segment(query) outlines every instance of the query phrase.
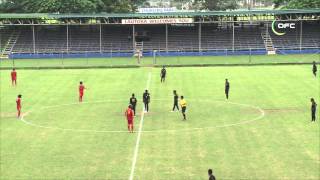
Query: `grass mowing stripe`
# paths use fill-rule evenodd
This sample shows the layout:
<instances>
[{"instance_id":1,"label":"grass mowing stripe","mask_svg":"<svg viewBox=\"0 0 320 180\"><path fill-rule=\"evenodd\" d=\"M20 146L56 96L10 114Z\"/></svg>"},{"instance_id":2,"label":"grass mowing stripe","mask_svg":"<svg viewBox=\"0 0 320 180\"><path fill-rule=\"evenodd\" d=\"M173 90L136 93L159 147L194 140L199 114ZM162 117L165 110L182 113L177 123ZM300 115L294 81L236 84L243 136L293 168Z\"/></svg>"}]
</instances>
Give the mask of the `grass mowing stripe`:
<instances>
[{"instance_id":1,"label":"grass mowing stripe","mask_svg":"<svg viewBox=\"0 0 320 180\"><path fill-rule=\"evenodd\" d=\"M134 172L136 164L139 148L141 136L142 126L143 126L144 114L145 109L143 106L142 110L140 123L138 133L137 139L135 147L133 159L132 164L129 180L133 180L134 174ZM149 89L151 80L151 74L152 76L151 72L149 72L148 77L146 88L147 89Z\"/></svg>"}]
</instances>

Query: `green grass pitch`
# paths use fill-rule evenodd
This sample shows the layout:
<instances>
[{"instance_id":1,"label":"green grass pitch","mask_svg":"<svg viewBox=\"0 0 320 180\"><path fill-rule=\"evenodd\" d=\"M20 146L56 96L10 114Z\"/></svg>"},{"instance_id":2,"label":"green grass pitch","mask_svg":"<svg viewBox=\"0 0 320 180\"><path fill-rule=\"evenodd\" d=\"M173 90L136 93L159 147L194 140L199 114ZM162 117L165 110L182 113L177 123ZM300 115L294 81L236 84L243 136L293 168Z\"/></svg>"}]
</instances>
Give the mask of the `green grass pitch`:
<instances>
[{"instance_id":1,"label":"green grass pitch","mask_svg":"<svg viewBox=\"0 0 320 180\"><path fill-rule=\"evenodd\" d=\"M273 66L203 67L167 68L168 74L165 84L160 84L160 68L102 69L44 70L18 70L18 87L11 87L10 71L1 69L1 128L0 140L1 166L0 179L129 179L136 150L138 150L134 166L133 179L207 179L207 169L212 168L217 179L311 179L315 180L320 179L319 117L315 123L310 123L310 98L314 97L319 104L320 83L318 78L313 77L310 64L296 66ZM135 93L138 99L138 115L135 119L135 134L128 134L124 115L131 93ZM173 98L171 93L174 89L186 98L188 105L186 122L182 121L182 115L178 112L170 112ZM143 124L141 117L142 106L141 97L147 85L151 95L150 112L144 115ZM24 116L24 122L15 118L15 98L20 92L23 96L22 101ZM87 88L82 105L78 102L78 84L81 79ZM224 98L224 78L231 80L230 100Z\"/></svg>"},{"instance_id":2,"label":"green grass pitch","mask_svg":"<svg viewBox=\"0 0 320 180\"><path fill-rule=\"evenodd\" d=\"M320 52L315 54L305 54L283 55L274 55L270 56L260 55L256 55L248 56L250 55L230 56L208 56L182 57L172 57L156 56L155 61L153 57L144 57L141 61L140 65L144 66L153 65L196 65L228 65L237 64L241 65L256 64L267 64L290 63L310 63L314 61L320 62ZM77 67L81 68L91 66L138 66L136 58L130 58L126 57L124 58L76 58L68 59L64 58L54 59L14 59L4 60L0 61L0 68L10 68L14 66L18 68L43 67Z\"/></svg>"}]
</instances>

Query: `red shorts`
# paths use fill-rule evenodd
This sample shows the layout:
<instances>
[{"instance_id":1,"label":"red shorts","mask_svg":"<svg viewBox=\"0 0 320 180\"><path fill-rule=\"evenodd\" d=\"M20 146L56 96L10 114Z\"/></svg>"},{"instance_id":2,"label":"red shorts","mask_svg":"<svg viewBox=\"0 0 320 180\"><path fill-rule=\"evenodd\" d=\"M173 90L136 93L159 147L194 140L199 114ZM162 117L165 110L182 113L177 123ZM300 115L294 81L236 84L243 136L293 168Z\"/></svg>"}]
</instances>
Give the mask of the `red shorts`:
<instances>
[{"instance_id":1,"label":"red shorts","mask_svg":"<svg viewBox=\"0 0 320 180\"><path fill-rule=\"evenodd\" d=\"M128 123L128 125L132 125L133 123L133 119L127 119Z\"/></svg>"},{"instance_id":2,"label":"red shorts","mask_svg":"<svg viewBox=\"0 0 320 180\"><path fill-rule=\"evenodd\" d=\"M79 95L81 98L83 95L83 93L80 92Z\"/></svg>"},{"instance_id":3,"label":"red shorts","mask_svg":"<svg viewBox=\"0 0 320 180\"><path fill-rule=\"evenodd\" d=\"M12 81L16 81L16 78L12 78Z\"/></svg>"},{"instance_id":4,"label":"red shorts","mask_svg":"<svg viewBox=\"0 0 320 180\"><path fill-rule=\"evenodd\" d=\"M17 110L20 111L21 109L21 107L17 107Z\"/></svg>"}]
</instances>

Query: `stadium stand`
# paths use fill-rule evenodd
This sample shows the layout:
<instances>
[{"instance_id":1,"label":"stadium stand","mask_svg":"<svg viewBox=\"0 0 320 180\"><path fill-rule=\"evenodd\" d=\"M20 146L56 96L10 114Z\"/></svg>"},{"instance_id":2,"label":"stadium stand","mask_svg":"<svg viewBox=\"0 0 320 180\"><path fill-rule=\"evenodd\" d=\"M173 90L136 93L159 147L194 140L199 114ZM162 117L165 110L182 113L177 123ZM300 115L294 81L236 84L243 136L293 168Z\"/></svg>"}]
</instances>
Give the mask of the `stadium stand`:
<instances>
[{"instance_id":1,"label":"stadium stand","mask_svg":"<svg viewBox=\"0 0 320 180\"><path fill-rule=\"evenodd\" d=\"M236 28L235 26L235 38L234 47L232 45L232 27L226 28L214 29L204 30L204 33L202 37L202 48L205 49L223 50L227 49L229 50L235 48L233 49L264 49L264 43L260 34L260 31L258 26L254 26L244 27L237 26Z\"/></svg>"},{"instance_id":2,"label":"stadium stand","mask_svg":"<svg viewBox=\"0 0 320 180\"><path fill-rule=\"evenodd\" d=\"M7 29L0 29L0 39L1 47L0 45L1 50L3 49L9 38L11 33L11 31Z\"/></svg>"},{"instance_id":3,"label":"stadium stand","mask_svg":"<svg viewBox=\"0 0 320 180\"><path fill-rule=\"evenodd\" d=\"M67 44L67 31L66 26L38 26L35 31L35 45L36 53L65 53L100 52L100 41L99 26L70 26ZM234 47L232 44L232 27L227 25L223 26L202 25L201 38L201 50L208 51L213 50L234 50L265 49L264 41L260 33L264 31L259 25L242 25L235 26L235 36ZM114 25L112 26L104 25L102 31L101 52L132 52L133 48L133 44L132 27L123 25ZM182 26L168 25L168 51L189 51L191 52L199 51L199 34L198 27L196 24L191 26ZM166 51L165 25L156 25L142 26L136 26L135 40L139 42L143 42L143 50L148 51L157 50L162 51ZM2 38L1 43L1 48L5 45L8 39L13 32L20 32L19 38L13 48L13 53L34 53L33 45L32 30L30 27L20 27L13 29L2 29L1 34ZM278 36L272 33L272 29L269 29L270 35L272 39L274 47L278 49L292 49L300 47L299 27L293 31L289 31L283 36ZM305 48L318 48L320 40L319 24L304 24L303 29L302 43L301 46Z\"/></svg>"},{"instance_id":4,"label":"stadium stand","mask_svg":"<svg viewBox=\"0 0 320 180\"><path fill-rule=\"evenodd\" d=\"M300 45L300 26L298 22L296 27L297 28L292 30L288 29L285 35L281 36L278 36L273 33L270 33L274 46L278 49L296 49L301 46ZM302 34L301 47L304 48L319 48L320 46L320 26L317 22L313 24L309 23L310 24L304 24L303 27ZM268 31L272 32L271 27Z\"/></svg>"}]
</instances>

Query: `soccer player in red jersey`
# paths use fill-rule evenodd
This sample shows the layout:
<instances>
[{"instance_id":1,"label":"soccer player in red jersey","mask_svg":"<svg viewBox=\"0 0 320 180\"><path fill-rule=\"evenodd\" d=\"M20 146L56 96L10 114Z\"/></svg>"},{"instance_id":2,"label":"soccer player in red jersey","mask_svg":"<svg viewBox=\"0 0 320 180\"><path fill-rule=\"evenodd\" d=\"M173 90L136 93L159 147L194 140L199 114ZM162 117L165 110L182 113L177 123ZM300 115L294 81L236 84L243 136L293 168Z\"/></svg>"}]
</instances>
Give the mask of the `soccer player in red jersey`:
<instances>
[{"instance_id":1,"label":"soccer player in red jersey","mask_svg":"<svg viewBox=\"0 0 320 180\"><path fill-rule=\"evenodd\" d=\"M125 115L127 118L128 125L128 129L129 133L133 133L133 123L134 113L132 109L132 105L129 105L126 111L125 110Z\"/></svg>"},{"instance_id":2,"label":"soccer player in red jersey","mask_svg":"<svg viewBox=\"0 0 320 180\"><path fill-rule=\"evenodd\" d=\"M86 89L85 86L84 86L82 81L80 81L79 90L79 102L82 102L83 97L84 93L84 89Z\"/></svg>"},{"instance_id":3,"label":"soccer player in red jersey","mask_svg":"<svg viewBox=\"0 0 320 180\"><path fill-rule=\"evenodd\" d=\"M18 111L17 114L17 118L20 118L21 110L21 101L22 95L19 94L16 100L17 110Z\"/></svg>"},{"instance_id":4,"label":"soccer player in red jersey","mask_svg":"<svg viewBox=\"0 0 320 180\"><path fill-rule=\"evenodd\" d=\"M16 86L16 85L17 81L16 83L17 75L17 71L16 73L15 69L14 67L11 73L12 86Z\"/></svg>"}]
</instances>

